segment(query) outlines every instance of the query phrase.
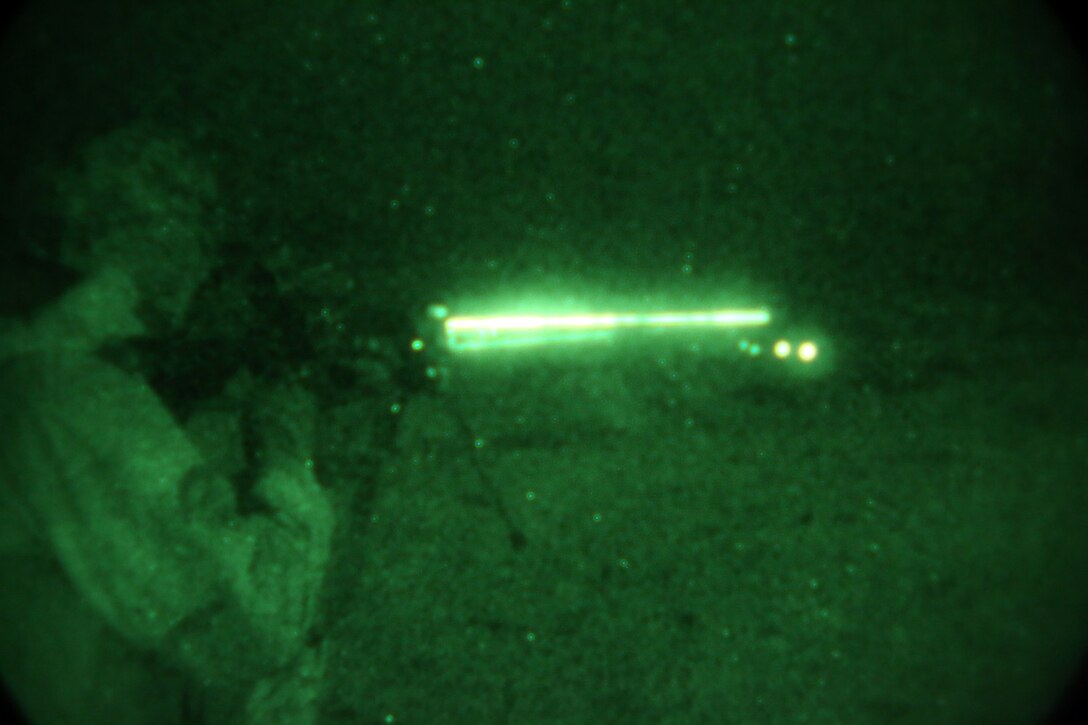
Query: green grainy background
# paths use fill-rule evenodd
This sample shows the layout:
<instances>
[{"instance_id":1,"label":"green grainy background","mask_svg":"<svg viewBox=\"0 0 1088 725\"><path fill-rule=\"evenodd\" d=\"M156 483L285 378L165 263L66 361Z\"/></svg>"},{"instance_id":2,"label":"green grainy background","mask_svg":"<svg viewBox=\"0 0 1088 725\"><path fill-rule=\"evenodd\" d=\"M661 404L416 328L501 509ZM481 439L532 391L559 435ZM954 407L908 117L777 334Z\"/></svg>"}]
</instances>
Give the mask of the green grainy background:
<instances>
[{"instance_id":1,"label":"green grainy background","mask_svg":"<svg viewBox=\"0 0 1088 725\"><path fill-rule=\"evenodd\" d=\"M787 319L822 331L835 351L831 370L816 379L791 379L727 356L638 347L617 355L455 359L442 397L324 384L319 472L340 503L340 530L324 603L331 656L322 711L325 722L621 722L1032 722L1059 692L1088 636L1088 492L1080 480L1087 452L1085 290L1085 125L1084 66L1046 9L1029 2L479 2L126 2L35 2L0 50L2 233L12 244L50 253L60 232L49 172L72 166L87 142L122 126L181 141L216 174L221 232L233 254L273 268L298 329L273 331L238 321L237 334L289 368L300 356L267 342L303 338L312 366L350 355L339 337L409 335L401 321L437 298L459 305L571 295L596 305L642 297L699 302L740 287ZM458 409L484 444L477 452L455 418ZM405 404L395 426L384 412L397 399ZM510 525L525 533L525 547L510 546ZM321 326L322 307L344 328Z\"/></svg>"}]
</instances>

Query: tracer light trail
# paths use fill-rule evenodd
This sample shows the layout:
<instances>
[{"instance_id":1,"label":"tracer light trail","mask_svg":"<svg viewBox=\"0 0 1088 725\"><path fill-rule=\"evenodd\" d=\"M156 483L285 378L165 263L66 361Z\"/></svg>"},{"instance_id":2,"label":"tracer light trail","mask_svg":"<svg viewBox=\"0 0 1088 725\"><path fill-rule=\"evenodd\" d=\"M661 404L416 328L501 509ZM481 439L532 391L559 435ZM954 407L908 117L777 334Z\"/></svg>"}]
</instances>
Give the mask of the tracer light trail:
<instances>
[{"instance_id":1,"label":"tracer light trail","mask_svg":"<svg viewBox=\"0 0 1088 725\"><path fill-rule=\"evenodd\" d=\"M445 319L444 326L447 346L454 351L543 344L603 338L623 329L671 329L755 327L770 324L770 313L763 309L720 309L722 310L608 313L546 314L475 316L450 316Z\"/></svg>"}]
</instances>

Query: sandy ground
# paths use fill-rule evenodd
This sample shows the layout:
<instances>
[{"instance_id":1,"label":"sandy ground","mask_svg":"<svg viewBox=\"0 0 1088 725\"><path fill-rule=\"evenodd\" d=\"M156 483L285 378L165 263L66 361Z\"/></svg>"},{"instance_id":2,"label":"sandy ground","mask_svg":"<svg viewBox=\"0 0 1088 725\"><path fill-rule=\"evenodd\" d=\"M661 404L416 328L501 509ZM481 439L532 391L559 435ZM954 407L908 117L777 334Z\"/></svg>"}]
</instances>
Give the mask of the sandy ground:
<instances>
[{"instance_id":1,"label":"sandy ground","mask_svg":"<svg viewBox=\"0 0 1088 725\"><path fill-rule=\"evenodd\" d=\"M611 370L584 371L531 388L518 368L464 381L452 395L485 443L477 450L442 413L451 402L423 401L405 412L403 454L387 467L369 522L345 558L353 573L329 627L336 642L326 713L334 722L369 721L389 713L405 723L455 720L541 722L844 721L955 722L984 715L1005 722L1027 721L1051 697L1084 633L1084 528L1086 494L1076 475L1086 451L1082 412L1066 395L1085 386L1084 367L1075 361L1015 372L987 370L893 395L868 392L836 377L763 389L707 381L677 382L675 409L660 386L635 384L662 376L653 358L625 365L619 383ZM476 455L529 543L520 551L511 547L506 526L469 462ZM748 360L714 360L723 371Z\"/></svg>"}]
</instances>

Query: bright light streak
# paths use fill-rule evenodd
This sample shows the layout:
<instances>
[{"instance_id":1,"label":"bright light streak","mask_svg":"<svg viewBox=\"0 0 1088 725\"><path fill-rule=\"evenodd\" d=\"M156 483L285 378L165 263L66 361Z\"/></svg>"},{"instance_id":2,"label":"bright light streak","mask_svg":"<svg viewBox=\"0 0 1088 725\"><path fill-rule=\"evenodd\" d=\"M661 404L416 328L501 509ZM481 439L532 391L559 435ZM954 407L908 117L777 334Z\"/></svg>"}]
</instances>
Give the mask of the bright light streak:
<instances>
[{"instance_id":1,"label":"bright light streak","mask_svg":"<svg viewBox=\"0 0 1088 725\"><path fill-rule=\"evenodd\" d=\"M622 329L728 328L762 326L770 323L770 313L763 309L724 309L692 312L675 311L642 313L588 313L547 315L451 316L444 321L448 346L453 350L516 346L584 339L587 332L593 338Z\"/></svg>"},{"instance_id":2,"label":"bright light streak","mask_svg":"<svg viewBox=\"0 0 1088 725\"><path fill-rule=\"evenodd\" d=\"M475 339L471 338L459 339L455 342L450 342L450 349L457 351L462 351L504 348L515 348L539 346L558 343L596 341L606 340L612 336L612 331L606 330L575 333L555 333L543 335L522 335L502 337L480 338Z\"/></svg>"}]
</instances>

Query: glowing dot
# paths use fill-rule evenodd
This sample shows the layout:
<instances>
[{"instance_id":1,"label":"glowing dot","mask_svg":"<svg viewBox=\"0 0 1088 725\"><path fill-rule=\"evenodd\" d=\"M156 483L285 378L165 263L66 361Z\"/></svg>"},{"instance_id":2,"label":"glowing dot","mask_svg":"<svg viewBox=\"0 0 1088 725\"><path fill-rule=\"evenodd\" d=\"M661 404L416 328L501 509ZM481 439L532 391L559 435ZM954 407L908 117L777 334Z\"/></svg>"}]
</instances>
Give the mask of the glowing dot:
<instances>
[{"instance_id":1,"label":"glowing dot","mask_svg":"<svg viewBox=\"0 0 1088 725\"><path fill-rule=\"evenodd\" d=\"M754 343L749 346L749 352L753 357L760 355L761 351L762 351L761 347L758 343Z\"/></svg>"},{"instance_id":2,"label":"glowing dot","mask_svg":"<svg viewBox=\"0 0 1088 725\"><path fill-rule=\"evenodd\" d=\"M478 449L484 447L486 441L482 438L477 438L474 442L474 446Z\"/></svg>"},{"instance_id":3,"label":"glowing dot","mask_svg":"<svg viewBox=\"0 0 1088 725\"><path fill-rule=\"evenodd\" d=\"M784 41L785 45L790 46L794 46L797 41L796 35L792 33L787 33L784 37Z\"/></svg>"},{"instance_id":4,"label":"glowing dot","mask_svg":"<svg viewBox=\"0 0 1088 725\"><path fill-rule=\"evenodd\" d=\"M425 370L425 375L430 379L437 379L439 372L437 368L433 366L428 366Z\"/></svg>"},{"instance_id":5,"label":"glowing dot","mask_svg":"<svg viewBox=\"0 0 1088 725\"><path fill-rule=\"evenodd\" d=\"M743 339L739 341L738 346L740 350L747 350L747 349L749 345L749 341L745 339Z\"/></svg>"},{"instance_id":6,"label":"glowing dot","mask_svg":"<svg viewBox=\"0 0 1088 725\"><path fill-rule=\"evenodd\" d=\"M592 519L595 523L599 523L602 519L602 516L599 512L592 515Z\"/></svg>"},{"instance_id":7,"label":"glowing dot","mask_svg":"<svg viewBox=\"0 0 1088 725\"><path fill-rule=\"evenodd\" d=\"M691 274L693 270L692 264L685 264L681 266L681 271L685 274Z\"/></svg>"},{"instance_id":8,"label":"glowing dot","mask_svg":"<svg viewBox=\"0 0 1088 725\"><path fill-rule=\"evenodd\" d=\"M432 205L427 205L424 207L424 211L427 216L434 216L435 212L435 207Z\"/></svg>"},{"instance_id":9,"label":"glowing dot","mask_svg":"<svg viewBox=\"0 0 1088 725\"><path fill-rule=\"evenodd\" d=\"M535 491L530 490L528 491L527 491L525 495L527 500L529 501L533 501L536 499L536 495Z\"/></svg>"},{"instance_id":10,"label":"glowing dot","mask_svg":"<svg viewBox=\"0 0 1088 725\"><path fill-rule=\"evenodd\" d=\"M396 210L399 208L400 204L399 200L394 198L395 199L390 200L389 205L392 210Z\"/></svg>"},{"instance_id":11,"label":"glowing dot","mask_svg":"<svg viewBox=\"0 0 1088 725\"><path fill-rule=\"evenodd\" d=\"M485 64L484 58L478 56L473 59L472 63L474 68L478 70L483 68Z\"/></svg>"},{"instance_id":12,"label":"glowing dot","mask_svg":"<svg viewBox=\"0 0 1088 725\"><path fill-rule=\"evenodd\" d=\"M401 404L395 402L395 403L391 404L390 408L390 412L395 415L401 411Z\"/></svg>"},{"instance_id":13,"label":"glowing dot","mask_svg":"<svg viewBox=\"0 0 1088 725\"><path fill-rule=\"evenodd\" d=\"M395 720L395 716L391 713L387 713L384 718L384 722L390 724L394 722Z\"/></svg>"},{"instance_id":14,"label":"glowing dot","mask_svg":"<svg viewBox=\"0 0 1088 725\"><path fill-rule=\"evenodd\" d=\"M418 338L411 341L411 349L415 351L421 351L425 345L423 340Z\"/></svg>"},{"instance_id":15,"label":"glowing dot","mask_svg":"<svg viewBox=\"0 0 1088 725\"><path fill-rule=\"evenodd\" d=\"M515 137L508 140L508 144L511 149L516 149L519 147L520 143L519 139Z\"/></svg>"},{"instance_id":16,"label":"glowing dot","mask_svg":"<svg viewBox=\"0 0 1088 725\"><path fill-rule=\"evenodd\" d=\"M620 558L618 563L621 568L626 570L630 568L630 563L628 559L624 558Z\"/></svg>"},{"instance_id":17,"label":"glowing dot","mask_svg":"<svg viewBox=\"0 0 1088 725\"><path fill-rule=\"evenodd\" d=\"M785 340L778 340L774 346L774 352L775 356L781 359L787 358L791 352L791 346L789 342Z\"/></svg>"},{"instance_id":18,"label":"glowing dot","mask_svg":"<svg viewBox=\"0 0 1088 725\"><path fill-rule=\"evenodd\" d=\"M536 641L536 634L533 632L528 632L526 635L526 640L531 643Z\"/></svg>"},{"instance_id":19,"label":"glowing dot","mask_svg":"<svg viewBox=\"0 0 1088 725\"><path fill-rule=\"evenodd\" d=\"M812 341L806 341L798 347L797 353L800 360L807 363L813 361L816 357L818 352L817 347Z\"/></svg>"},{"instance_id":20,"label":"glowing dot","mask_svg":"<svg viewBox=\"0 0 1088 725\"><path fill-rule=\"evenodd\" d=\"M433 319L445 319L449 314L449 310L447 306L439 304L429 306L427 313L429 317Z\"/></svg>"}]
</instances>

